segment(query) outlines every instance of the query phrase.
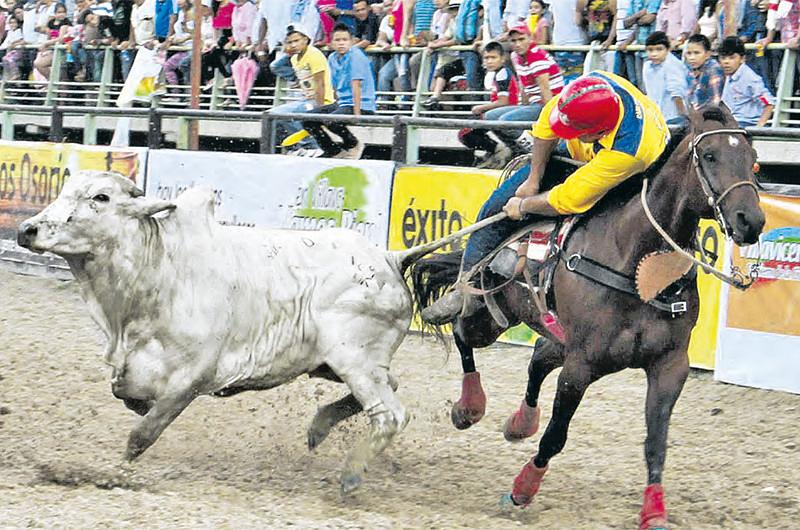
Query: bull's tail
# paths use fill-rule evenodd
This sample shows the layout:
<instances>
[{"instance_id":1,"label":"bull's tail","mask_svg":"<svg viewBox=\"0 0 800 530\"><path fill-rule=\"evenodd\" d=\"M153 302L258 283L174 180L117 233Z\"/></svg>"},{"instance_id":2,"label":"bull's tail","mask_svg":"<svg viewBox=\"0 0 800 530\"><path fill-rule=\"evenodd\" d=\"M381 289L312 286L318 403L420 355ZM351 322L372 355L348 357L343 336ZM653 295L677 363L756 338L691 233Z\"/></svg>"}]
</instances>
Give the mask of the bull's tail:
<instances>
[{"instance_id":1,"label":"bull's tail","mask_svg":"<svg viewBox=\"0 0 800 530\"><path fill-rule=\"evenodd\" d=\"M505 212L501 212L475 223L449 235L431 242L413 247L402 251L393 251L389 253L402 274L413 264L425 256L437 250L460 240L464 237L484 227L506 218L507 216Z\"/></svg>"},{"instance_id":2,"label":"bull's tail","mask_svg":"<svg viewBox=\"0 0 800 530\"><path fill-rule=\"evenodd\" d=\"M459 279L463 251L459 250L444 254L437 254L417 261L409 268L411 285L411 290L414 313L418 315L421 310L436 300L452 285ZM444 337L440 328L422 322L422 330L432 332L438 339L443 341Z\"/></svg>"}]
</instances>

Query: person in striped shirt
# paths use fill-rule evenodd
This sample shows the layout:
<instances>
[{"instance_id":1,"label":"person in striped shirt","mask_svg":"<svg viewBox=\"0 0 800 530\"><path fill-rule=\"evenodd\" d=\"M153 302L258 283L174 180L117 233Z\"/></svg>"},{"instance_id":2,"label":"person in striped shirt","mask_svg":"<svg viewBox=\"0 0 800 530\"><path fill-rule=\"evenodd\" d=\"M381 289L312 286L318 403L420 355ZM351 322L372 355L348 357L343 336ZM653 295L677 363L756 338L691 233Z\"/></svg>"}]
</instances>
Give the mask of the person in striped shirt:
<instances>
[{"instance_id":1,"label":"person in striped shirt","mask_svg":"<svg viewBox=\"0 0 800 530\"><path fill-rule=\"evenodd\" d=\"M523 23L510 29L508 33L512 49L511 60L519 80L521 104L508 110L499 119L503 121L536 121L542 109L552 98L560 93L564 86L564 80L559 67L551 55L537 46L533 40L528 24ZM530 148L529 135L506 130L496 132L504 142L514 146L513 151L515 155L528 152Z\"/></svg>"}]
</instances>

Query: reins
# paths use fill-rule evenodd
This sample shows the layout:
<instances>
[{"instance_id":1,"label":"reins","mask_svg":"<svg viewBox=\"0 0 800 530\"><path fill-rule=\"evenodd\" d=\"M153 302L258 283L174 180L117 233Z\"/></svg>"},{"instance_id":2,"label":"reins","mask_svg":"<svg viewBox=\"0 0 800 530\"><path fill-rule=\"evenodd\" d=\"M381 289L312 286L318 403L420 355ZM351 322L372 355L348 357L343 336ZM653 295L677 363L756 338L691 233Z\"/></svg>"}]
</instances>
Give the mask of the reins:
<instances>
[{"instance_id":1,"label":"reins","mask_svg":"<svg viewBox=\"0 0 800 530\"><path fill-rule=\"evenodd\" d=\"M758 187L751 180L736 182L730 186L717 196L704 172L700 163L697 148L700 141L709 136L719 134L748 134L744 129L717 129L704 132L694 137L692 141L692 162L702 189L707 198L708 204L713 210L715 217L721 228L726 238L730 238L731 234L729 226L721 210L721 204L733 190L743 186L749 186L758 194ZM757 272L754 268L748 277L737 267L733 266L729 275L717 270L712 266L696 257L682 248L676 243L656 220L649 208L646 197L648 188L648 179L644 178L641 194L641 202L647 219L666 242L676 251L707 272L720 280L744 291L751 286L757 277ZM700 248L701 254L705 254Z\"/></svg>"}]
</instances>

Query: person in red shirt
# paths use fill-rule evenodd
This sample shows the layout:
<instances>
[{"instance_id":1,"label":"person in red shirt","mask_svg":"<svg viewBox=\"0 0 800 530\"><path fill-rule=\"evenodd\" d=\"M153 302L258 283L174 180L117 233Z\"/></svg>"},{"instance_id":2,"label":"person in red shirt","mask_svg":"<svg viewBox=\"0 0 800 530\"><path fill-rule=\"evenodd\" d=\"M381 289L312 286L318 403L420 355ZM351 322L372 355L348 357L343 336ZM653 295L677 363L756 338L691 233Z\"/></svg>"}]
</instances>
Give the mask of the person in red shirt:
<instances>
[{"instance_id":1,"label":"person in red shirt","mask_svg":"<svg viewBox=\"0 0 800 530\"><path fill-rule=\"evenodd\" d=\"M519 101L519 92L517 80L512 70L507 64L507 55L502 45L494 41L487 43L483 51L483 63L487 72L484 83L486 88L490 91L490 102L474 106L471 112L477 116L482 116L487 120L499 120L506 113L515 109ZM486 152L486 158L476 167L481 168L503 168L512 156L512 149L502 141L498 142L490 137L488 129L481 129L463 128L458 135L459 141L468 148L472 150L482 150ZM492 131L500 138L501 131ZM516 135L512 135L511 146Z\"/></svg>"},{"instance_id":2,"label":"person in red shirt","mask_svg":"<svg viewBox=\"0 0 800 530\"><path fill-rule=\"evenodd\" d=\"M517 106L509 108L500 116L486 119L498 119L502 121L536 121L542 109L552 98L560 93L564 86L564 80L559 67L551 55L537 46L533 39L528 24L521 24L509 29L508 35L512 50L511 59L519 81L521 102ZM516 131L504 130L496 133L503 141L511 146L515 155L528 153L532 144L532 140L526 131L520 135Z\"/></svg>"}]
</instances>

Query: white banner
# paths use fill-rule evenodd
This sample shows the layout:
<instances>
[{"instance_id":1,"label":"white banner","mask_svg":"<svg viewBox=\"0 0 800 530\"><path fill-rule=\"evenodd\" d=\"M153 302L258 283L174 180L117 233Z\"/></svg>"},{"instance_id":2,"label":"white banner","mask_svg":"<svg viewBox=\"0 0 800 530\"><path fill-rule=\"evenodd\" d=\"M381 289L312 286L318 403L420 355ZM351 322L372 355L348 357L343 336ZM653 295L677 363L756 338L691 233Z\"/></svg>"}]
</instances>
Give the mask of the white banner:
<instances>
[{"instance_id":1,"label":"white banner","mask_svg":"<svg viewBox=\"0 0 800 530\"><path fill-rule=\"evenodd\" d=\"M382 161L356 161L306 158L274 155L159 150L150 152L147 176L146 195L172 199L187 187L207 186L217 192L216 220L224 224L305 230L340 226L358 231L380 248L387 248L389 209L394 163Z\"/></svg>"}]
</instances>

